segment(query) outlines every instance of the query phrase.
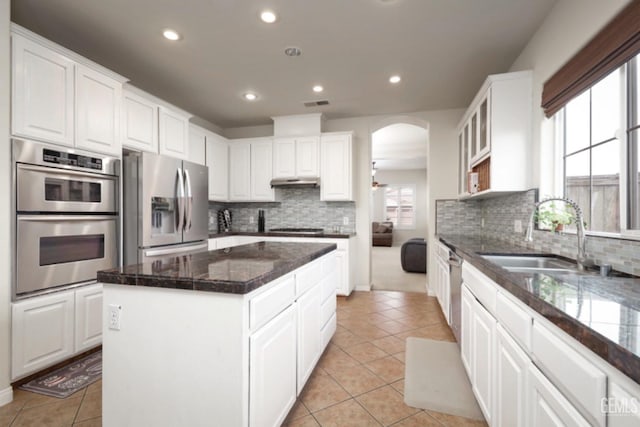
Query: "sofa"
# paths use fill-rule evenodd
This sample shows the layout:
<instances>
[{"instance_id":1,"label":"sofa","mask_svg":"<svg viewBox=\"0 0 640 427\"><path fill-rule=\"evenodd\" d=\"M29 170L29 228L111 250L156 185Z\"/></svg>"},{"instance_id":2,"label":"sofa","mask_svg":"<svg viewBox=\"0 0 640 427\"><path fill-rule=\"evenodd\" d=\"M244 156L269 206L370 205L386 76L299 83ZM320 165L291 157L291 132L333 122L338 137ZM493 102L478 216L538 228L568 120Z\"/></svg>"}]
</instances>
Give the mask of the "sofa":
<instances>
[{"instance_id":1,"label":"sofa","mask_svg":"<svg viewBox=\"0 0 640 427\"><path fill-rule=\"evenodd\" d=\"M416 273L426 273L427 267L426 269L427 244L424 238L412 238L401 245L401 265L404 271Z\"/></svg>"},{"instance_id":2,"label":"sofa","mask_svg":"<svg viewBox=\"0 0 640 427\"><path fill-rule=\"evenodd\" d=\"M372 222L372 246L386 246L391 247L393 242L393 222Z\"/></svg>"}]
</instances>

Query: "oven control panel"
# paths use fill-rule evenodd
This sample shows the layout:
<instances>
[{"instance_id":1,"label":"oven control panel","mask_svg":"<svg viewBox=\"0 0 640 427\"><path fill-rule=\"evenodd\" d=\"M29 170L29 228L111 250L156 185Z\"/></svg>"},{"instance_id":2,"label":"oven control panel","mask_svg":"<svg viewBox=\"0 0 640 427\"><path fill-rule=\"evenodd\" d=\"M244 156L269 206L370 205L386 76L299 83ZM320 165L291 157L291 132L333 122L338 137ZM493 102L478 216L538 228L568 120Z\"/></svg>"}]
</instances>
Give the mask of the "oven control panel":
<instances>
[{"instance_id":1,"label":"oven control panel","mask_svg":"<svg viewBox=\"0 0 640 427\"><path fill-rule=\"evenodd\" d=\"M73 153L65 152L43 148L43 162L72 166L101 171L102 169L102 159L94 157L86 156Z\"/></svg>"}]
</instances>

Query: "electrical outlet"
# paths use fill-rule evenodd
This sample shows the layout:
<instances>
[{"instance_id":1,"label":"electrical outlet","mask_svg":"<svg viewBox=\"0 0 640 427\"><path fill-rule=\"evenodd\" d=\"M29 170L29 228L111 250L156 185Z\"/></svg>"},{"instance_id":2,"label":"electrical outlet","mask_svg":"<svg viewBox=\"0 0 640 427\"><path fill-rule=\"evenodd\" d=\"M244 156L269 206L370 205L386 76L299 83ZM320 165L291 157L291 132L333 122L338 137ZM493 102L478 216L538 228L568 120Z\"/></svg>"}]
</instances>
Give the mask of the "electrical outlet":
<instances>
[{"instance_id":1,"label":"electrical outlet","mask_svg":"<svg viewBox=\"0 0 640 427\"><path fill-rule=\"evenodd\" d=\"M349 225L349 218L348 216L344 216L343 219L343 225Z\"/></svg>"},{"instance_id":2,"label":"electrical outlet","mask_svg":"<svg viewBox=\"0 0 640 427\"><path fill-rule=\"evenodd\" d=\"M249 224L253 224L254 222L254 218L255 217L251 216L249 218Z\"/></svg>"},{"instance_id":3,"label":"electrical outlet","mask_svg":"<svg viewBox=\"0 0 640 427\"><path fill-rule=\"evenodd\" d=\"M520 220L514 220L514 232L519 233L520 233L523 231L522 228L522 221Z\"/></svg>"},{"instance_id":4,"label":"electrical outlet","mask_svg":"<svg viewBox=\"0 0 640 427\"><path fill-rule=\"evenodd\" d=\"M108 307L108 315L109 329L114 330L121 330L121 316L122 306L115 304L110 304Z\"/></svg>"}]
</instances>

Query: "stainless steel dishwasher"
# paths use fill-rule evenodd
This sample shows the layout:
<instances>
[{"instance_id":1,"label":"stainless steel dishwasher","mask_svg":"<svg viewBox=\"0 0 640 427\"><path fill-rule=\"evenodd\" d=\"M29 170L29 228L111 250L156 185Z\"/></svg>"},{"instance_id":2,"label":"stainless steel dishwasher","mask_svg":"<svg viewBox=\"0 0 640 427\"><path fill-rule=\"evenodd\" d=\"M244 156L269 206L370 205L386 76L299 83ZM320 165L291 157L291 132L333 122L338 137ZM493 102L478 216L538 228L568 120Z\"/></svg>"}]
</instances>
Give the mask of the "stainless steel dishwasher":
<instances>
[{"instance_id":1,"label":"stainless steel dishwasher","mask_svg":"<svg viewBox=\"0 0 640 427\"><path fill-rule=\"evenodd\" d=\"M458 344L460 346L461 338L461 291L462 279L461 272L463 259L454 252L449 250L449 257L448 262L450 266L450 293L451 327Z\"/></svg>"}]
</instances>

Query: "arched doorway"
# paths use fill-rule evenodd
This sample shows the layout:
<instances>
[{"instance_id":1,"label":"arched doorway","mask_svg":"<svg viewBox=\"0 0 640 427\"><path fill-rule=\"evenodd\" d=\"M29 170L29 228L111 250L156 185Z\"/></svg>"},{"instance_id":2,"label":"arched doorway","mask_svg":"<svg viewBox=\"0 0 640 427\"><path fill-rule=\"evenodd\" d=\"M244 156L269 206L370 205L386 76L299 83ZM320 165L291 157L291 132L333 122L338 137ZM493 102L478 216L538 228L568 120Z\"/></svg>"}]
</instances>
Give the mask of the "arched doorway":
<instances>
[{"instance_id":1,"label":"arched doorway","mask_svg":"<svg viewBox=\"0 0 640 427\"><path fill-rule=\"evenodd\" d=\"M369 201L369 214L372 238L369 243L370 257L370 285L372 290L391 290L421 292L427 292L426 256L426 243L413 242L405 248L413 256L405 258L405 271L401 262L401 246L411 239L428 239L428 185L426 172L429 140L428 122L409 116L387 118L374 127L370 135L371 147L372 184Z\"/></svg>"}]
</instances>

